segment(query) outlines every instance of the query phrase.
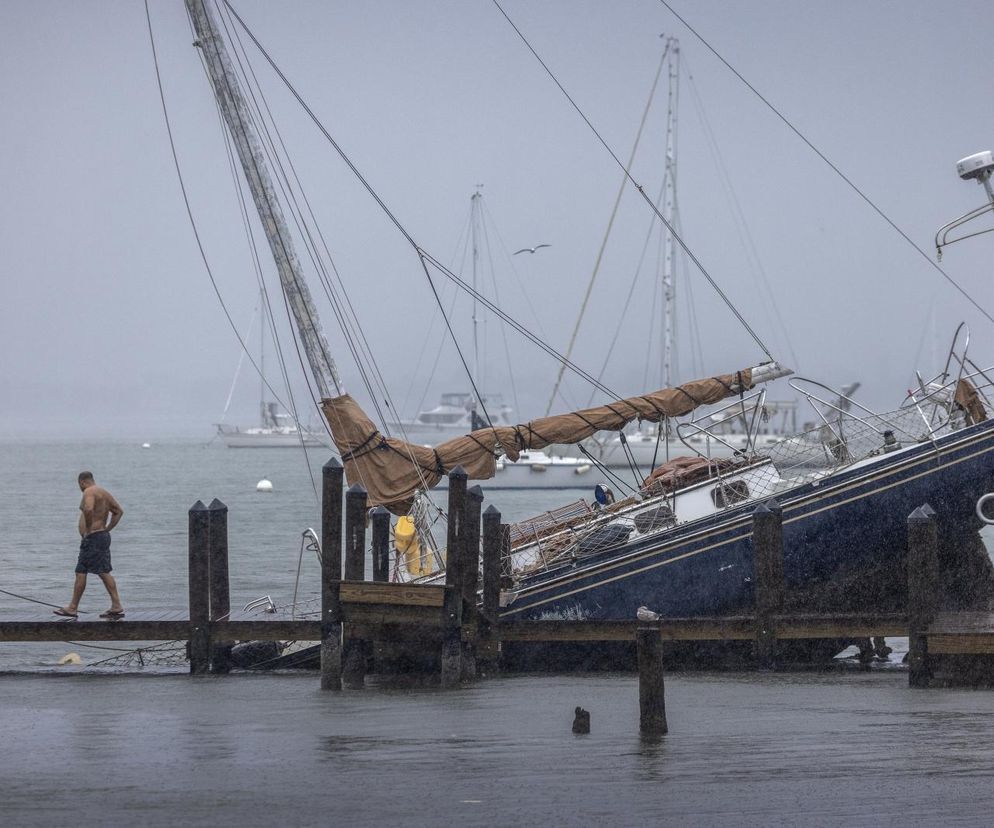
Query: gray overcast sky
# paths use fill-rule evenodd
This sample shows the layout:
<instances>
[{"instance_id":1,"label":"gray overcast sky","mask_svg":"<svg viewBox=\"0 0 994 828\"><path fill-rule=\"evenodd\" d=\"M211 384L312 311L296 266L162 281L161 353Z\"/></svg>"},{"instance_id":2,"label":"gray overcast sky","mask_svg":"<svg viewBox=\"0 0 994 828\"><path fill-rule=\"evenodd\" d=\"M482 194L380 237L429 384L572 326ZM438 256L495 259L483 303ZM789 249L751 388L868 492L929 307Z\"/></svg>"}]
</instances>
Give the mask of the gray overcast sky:
<instances>
[{"instance_id":1,"label":"gray overcast sky","mask_svg":"<svg viewBox=\"0 0 994 828\"><path fill-rule=\"evenodd\" d=\"M0 309L0 438L57 436L209 437L227 396L240 351L211 288L182 205L159 102L142 2L12 2L0 4L0 177L5 195L0 211L3 299ZM960 319L970 322L977 359L994 363L994 325L983 319L657 2L505 2L503 6L620 157L627 157L661 50L660 32L679 36L683 55L679 129L679 188L683 227L689 244L779 358L832 385L860 379L872 405L896 405L916 366L927 370ZM545 241L553 247L495 265L503 307L564 350L619 186L620 172L489 0L441 2L233 2L235 7L411 234L444 262L453 261L475 184L481 183L493 228L511 250ZM929 254L937 227L983 201L982 190L955 177L956 159L994 146L990 5L983 2L673 2L674 7ZM256 56L254 62L386 379L410 415L422 396L467 387L450 345L433 374L430 367L442 338L416 258ZM247 327L256 301L255 282L210 89L199 65L182 0L154 0L151 12L168 104L193 209L224 299L240 327ZM631 190L625 197L575 353L577 362L596 373L620 315L650 218ZM763 357L697 273L690 286L700 323L706 372L733 370ZM622 394L643 391L653 288L644 276L604 381ZM557 366L519 339L510 340L521 419L542 414ZM994 309L989 263L994 235L950 247L942 264L985 308ZM750 266L699 113L705 112L785 324L778 325ZM665 99L653 108L634 175L654 193L661 177ZM508 391L507 367L496 321L487 322L485 386ZM259 382L244 372L228 421L253 423ZM330 312L321 308L349 390L365 401ZM454 315L461 339L469 341L469 303L460 298ZM585 403L588 391L574 381L568 393ZM680 350L689 359L686 323Z\"/></svg>"}]
</instances>

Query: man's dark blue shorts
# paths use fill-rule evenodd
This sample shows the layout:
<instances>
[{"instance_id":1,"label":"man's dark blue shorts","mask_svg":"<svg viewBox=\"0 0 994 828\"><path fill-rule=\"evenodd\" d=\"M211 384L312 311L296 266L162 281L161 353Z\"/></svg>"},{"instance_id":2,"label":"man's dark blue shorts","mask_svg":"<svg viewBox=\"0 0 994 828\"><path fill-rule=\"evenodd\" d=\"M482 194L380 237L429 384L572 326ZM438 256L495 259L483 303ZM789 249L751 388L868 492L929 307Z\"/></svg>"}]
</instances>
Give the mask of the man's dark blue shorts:
<instances>
[{"instance_id":1,"label":"man's dark blue shorts","mask_svg":"<svg viewBox=\"0 0 994 828\"><path fill-rule=\"evenodd\" d=\"M100 574L112 572L110 551L111 535L107 530L90 534L81 540L79 557L75 570L76 573Z\"/></svg>"}]
</instances>

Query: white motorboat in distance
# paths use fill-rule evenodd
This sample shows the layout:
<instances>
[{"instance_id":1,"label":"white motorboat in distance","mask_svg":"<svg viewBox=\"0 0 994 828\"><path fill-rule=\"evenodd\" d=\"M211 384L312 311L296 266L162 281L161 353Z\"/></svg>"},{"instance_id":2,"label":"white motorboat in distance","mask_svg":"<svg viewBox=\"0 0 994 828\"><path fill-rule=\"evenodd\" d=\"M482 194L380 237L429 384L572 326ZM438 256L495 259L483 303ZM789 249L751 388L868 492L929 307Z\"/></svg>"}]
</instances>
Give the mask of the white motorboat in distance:
<instances>
[{"instance_id":1,"label":"white motorboat in distance","mask_svg":"<svg viewBox=\"0 0 994 828\"><path fill-rule=\"evenodd\" d=\"M541 450L521 451L518 461L512 462L505 457L497 462L495 476L486 481L486 490L567 489L589 488L592 484L591 480L596 468L589 460L572 457L552 456ZM448 489L448 477L444 476L435 488Z\"/></svg>"}]
</instances>

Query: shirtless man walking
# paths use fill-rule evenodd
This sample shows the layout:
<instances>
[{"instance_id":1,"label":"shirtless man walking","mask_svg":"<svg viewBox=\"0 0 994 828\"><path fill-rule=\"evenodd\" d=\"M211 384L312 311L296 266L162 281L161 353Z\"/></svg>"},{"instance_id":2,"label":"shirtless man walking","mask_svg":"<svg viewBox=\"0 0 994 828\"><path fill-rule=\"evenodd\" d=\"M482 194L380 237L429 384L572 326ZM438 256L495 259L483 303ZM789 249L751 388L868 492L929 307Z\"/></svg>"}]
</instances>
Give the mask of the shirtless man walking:
<instances>
[{"instance_id":1,"label":"shirtless man walking","mask_svg":"<svg viewBox=\"0 0 994 828\"><path fill-rule=\"evenodd\" d=\"M100 617L112 619L122 618L125 614L119 597L115 580L111 574L110 532L119 522L123 514L123 509L109 492L96 484L91 472L85 471L79 474L78 483L83 495L80 505L79 529L81 540L71 603L54 611L55 615L77 618L79 602L85 589L88 572L100 577L111 599L111 607Z\"/></svg>"}]
</instances>

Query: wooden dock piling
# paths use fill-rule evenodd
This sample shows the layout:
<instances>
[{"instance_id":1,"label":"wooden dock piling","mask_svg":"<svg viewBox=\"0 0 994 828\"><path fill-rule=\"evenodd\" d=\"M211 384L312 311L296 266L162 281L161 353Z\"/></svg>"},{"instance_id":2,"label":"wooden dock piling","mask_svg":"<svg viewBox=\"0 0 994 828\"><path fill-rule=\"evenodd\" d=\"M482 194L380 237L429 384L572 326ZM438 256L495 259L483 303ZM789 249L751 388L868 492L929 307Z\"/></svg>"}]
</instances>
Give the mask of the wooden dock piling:
<instances>
[{"instance_id":1,"label":"wooden dock piling","mask_svg":"<svg viewBox=\"0 0 994 828\"><path fill-rule=\"evenodd\" d=\"M499 621L499 602L501 583L501 543L502 537L501 512L492 504L487 507L482 516L482 607L478 616L477 647L478 667L483 674L495 672L498 668L499 654L498 643L494 633Z\"/></svg>"},{"instance_id":2,"label":"wooden dock piling","mask_svg":"<svg viewBox=\"0 0 994 828\"><path fill-rule=\"evenodd\" d=\"M441 682L443 687L452 687L459 683L462 672L461 633L463 601L462 597L464 560L462 549L466 511L467 487L467 475L462 466L458 466L449 473L448 520L446 558L446 586L451 588L445 596L443 639L441 658Z\"/></svg>"},{"instance_id":3,"label":"wooden dock piling","mask_svg":"<svg viewBox=\"0 0 994 828\"><path fill-rule=\"evenodd\" d=\"M390 513L384 506L378 506L370 511L371 523L371 538L373 582L388 582L390 575L389 553L390 549Z\"/></svg>"},{"instance_id":4,"label":"wooden dock piling","mask_svg":"<svg viewBox=\"0 0 994 828\"><path fill-rule=\"evenodd\" d=\"M367 490L359 484L355 484L345 494L345 556L344 577L345 581L365 581L365 552L367 505ZM358 689L363 686L366 670L366 652L368 648L366 642L353 636L351 624L345 623L342 650L342 683L346 689Z\"/></svg>"},{"instance_id":5,"label":"wooden dock piling","mask_svg":"<svg viewBox=\"0 0 994 828\"><path fill-rule=\"evenodd\" d=\"M651 624L640 624L636 633L637 655L639 684L640 734L649 737L661 736L667 733L663 663L663 647L660 626Z\"/></svg>"},{"instance_id":6,"label":"wooden dock piling","mask_svg":"<svg viewBox=\"0 0 994 828\"><path fill-rule=\"evenodd\" d=\"M211 650L210 634L209 533L209 511L199 499L190 509L188 514L189 606L190 629L189 644L190 674L195 675L207 674L209 670Z\"/></svg>"},{"instance_id":7,"label":"wooden dock piling","mask_svg":"<svg viewBox=\"0 0 994 828\"><path fill-rule=\"evenodd\" d=\"M783 564L782 513L778 503L774 500L758 506L753 513L753 535L756 653L758 666L762 669L773 669L776 663L777 631L776 616L783 612L785 594Z\"/></svg>"},{"instance_id":8,"label":"wooden dock piling","mask_svg":"<svg viewBox=\"0 0 994 828\"><path fill-rule=\"evenodd\" d=\"M322 468L321 606L321 633L320 656L321 686L322 690L340 690L342 674L340 584L342 577L342 493L344 470L337 458L332 458Z\"/></svg>"},{"instance_id":9,"label":"wooden dock piling","mask_svg":"<svg viewBox=\"0 0 994 828\"><path fill-rule=\"evenodd\" d=\"M932 673L929 662L927 629L935 618L938 607L938 572L937 529L934 511L926 504L912 512L907 518L908 534L908 607L909 645L908 658L910 687L921 688L928 687Z\"/></svg>"},{"instance_id":10,"label":"wooden dock piling","mask_svg":"<svg viewBox=\"0 0 994 828\"><path fill-rule=\"evenodd\" d=\"M462 557L462 594L463 602L462 627L470 632L470 636L462 636L462 655L461 676L462 680L471 680L477 676L477 640L479 616L477 602L480 567L481 511L484 498L483 490L479 485L475 485L467 490L463 539L460 545Z\"/></svg>"},{"instance_id":11,"label":"wooden dock piling","mask_svg":"<svg viewBox=\"0 0 994 828\"><path fill-rule=\"evenodd\" d=\"M230 672L230 655L233 644L229 641L215 640L215 630L228 622L230 611L229 558L227 523L228 519L228 507L215 497L208 507L210 632L211 638L210 672L214 674L222 674Z\"/></svg>"}]
</instances>

